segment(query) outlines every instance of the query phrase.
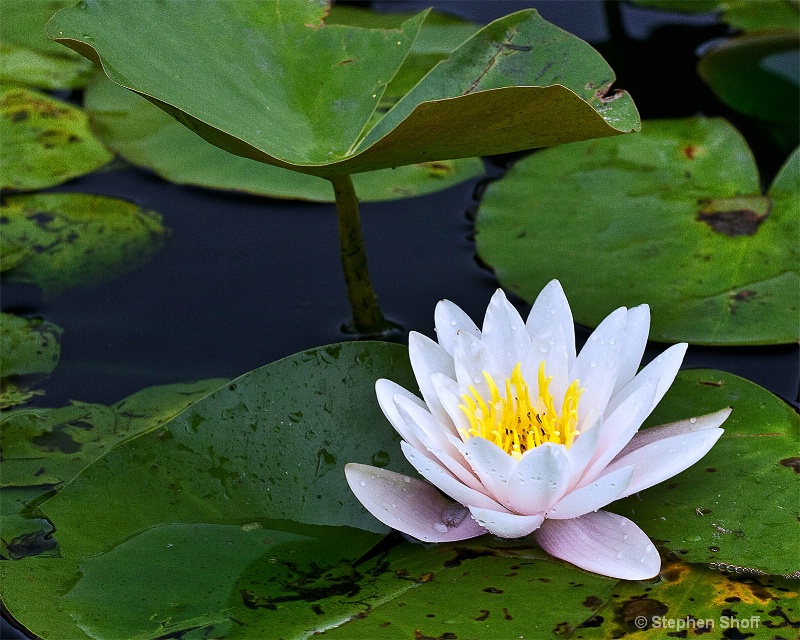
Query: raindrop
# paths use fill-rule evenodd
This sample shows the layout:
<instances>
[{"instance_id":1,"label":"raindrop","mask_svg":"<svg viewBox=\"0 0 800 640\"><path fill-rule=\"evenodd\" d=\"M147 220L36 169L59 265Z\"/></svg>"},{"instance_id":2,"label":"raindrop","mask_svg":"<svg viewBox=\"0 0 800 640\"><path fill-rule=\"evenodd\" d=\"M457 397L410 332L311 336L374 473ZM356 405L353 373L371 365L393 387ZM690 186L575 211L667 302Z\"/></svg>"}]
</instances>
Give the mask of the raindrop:
<instances>
[{"instance_id":1,"label":"raindrop","mask_svg":"<svg viewBox=\"0 0 800 640\"><path fill-rule=\"evenodd\" d=\"M624 555L622 552L618 552L616 555L616 559L620 560L621 559L625 556Z\"/></svg>"},{"instance_id":2,"label":"raindrop","mask_svg":"<svg viewBox=\"0 0 800 640\"><path fill-rule=\"evenodd\" d=\"M540 342L540 343L538 348L541 353L546 353L549 351L550 347L545 341Z\"/></svg>"},{"instance_id":3,"label":"raindrop","mask_svg":"<svg viewBox=\"0 0 800 640\"><path fill-rule=\"evenodd\" d=\"M643 557L640 559L640 563L644 564L646 561L646 559L647 558Z\"/></svg>"},{"instance_id":4,"label":"raindrop","mask_svg":"<svg viewBox=\"0 0 800 640\"><path fill-rule=\"evenodd\" d=\"M371 456L371 461L373 465L380 468L385 467L390 463L390 456L387 452L383 451L379 451Z\"/></svg>"},{"instance_id":5,"label":"raindrop","mask_svg":"<svg viewBox=\"0 0 800 640\"><path fill-rule=\"evenodd\" d=\"M433 528L438 532L440 533L444 533L448 531L448 528L446 524L439 522L437 522L433 524Z\"/></svg>"},{"instance_id":6,"label":"raindrop","mask_svg":"<svg viewBox=\"0 0 800 640\"><path fill-rule=\"evenodd\" d=\"M620 526L624 526L623 527L627 525L627 521L623 520L621 521L620 522Z\"/></svg>"},{"instance_id":7,"label":"raindrop","mask_svg":"<svg viewBox=\"0 0 800 640\"><path fill-rule=\"evenodd\" d=\"M609 344L613 346L614 345L617 343L616 338L612 337L609 340Z\"/></svg>"},{"instance_id":8,"label":"raindrop","mask_svg":"<svg viewBox=\"0 0 800 640\"><path fill-rule=\"evenodd\" d=\"M623 540L627 540L629 537L628 533L623 535Z\"/></svg>"},{"instance_id":9,"label":"raindrop","mask_svg":"<svg viewBox=\"0 0 800 640\"><path fill-rule=\"evenodd\" d=\"M392 508L397 508L397 505L394 503L391 504Z\"/></svg>"},{"instance_id":10,"label":"raindrop","mask_svg":"<svg viewBox=\"0 0 800 640\"><path fill-rule=\"evenodd\" d=\"M447 506L442 509L441 514L442 521L449 527L456 527L464 520L468 513L468 509L462 506Z\"/></svg>"},{"instance_id":11,"label":"raindrop","mask_svg":"<svg viewBox=\"0 0 800 640\"><path fill-rule=\"evenodd\" d=\"M551 315L556 315L557 311L556 308L550 308L549 311Z\"/></svg>"},{"instance_id":12,"label":"raindrop","mask_svg":"<svg viewBox=\"0 0 800 640\"><path fill-rule=\"evenodd\" d=\"M359 482L360 486L362 487L366 487L366 482L363 480Z\"/></svg>"},{"instance_id":13,"label":"raindrop","mask_svg":"<svg viewBox=\"0 0 800 640\"><path fill-rule=\"evenodd\" d=\"M593 368L597 366L597 362L595 361L591 361L589 366Z\"/></svg>"},{"instance_id":14,"label":"raindrop","mask_svg":"<svg viewBox=\"0 0 800 640\"><path fill-rule=\"evenodd\" d=\"M411 482L411 478L407 476L406 475L403 479L403 480L405 483L409 483Z\"/></svg>"},{"instance_id":15,"label":"raindrop","mask_svg":"<svg viewBox=\"0 0 800 640\"><path fill-rule=\"evenodd\" d=\"M451 320L450 323L451 326L455 327L457 324L456 320Z\"/></svg>"},{"instance_id":16,"label":"raindrop","mask_svg":"<svg viewBox=\"0 0 800 640\"><path fill-rule=\"evenodd\" d=\"M695 424L697 422L697 418L693 417L689 420L691 424Z\"/></svg>"}]
</instances>

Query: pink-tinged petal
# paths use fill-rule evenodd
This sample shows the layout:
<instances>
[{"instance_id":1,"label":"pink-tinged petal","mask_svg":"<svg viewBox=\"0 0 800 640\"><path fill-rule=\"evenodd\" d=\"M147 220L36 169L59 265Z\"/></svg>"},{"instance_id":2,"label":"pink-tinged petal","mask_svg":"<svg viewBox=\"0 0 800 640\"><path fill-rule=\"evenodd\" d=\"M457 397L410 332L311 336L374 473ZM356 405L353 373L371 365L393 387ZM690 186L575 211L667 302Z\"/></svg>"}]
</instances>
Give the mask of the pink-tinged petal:
<instances>
[{"instance_id":1,"label":"pink-tinged petal","mask_svg":"<svg viewBox=\"0 0 800 640\"><path fill-rule=\"evenodd\" d=\"M455 371L452 357L440 346L435 342L420 334L412 331L409 335L409 356L412 367L423 398L431 413L440 420L445 421L449 418L441 406L436 395L431 378L434 374L441 373L453 379L455 378Z\"/></svg>"},{"instance_id":2,"label":"pink-tinged petal","mask_svg":"<svg viewBox=\"0 0 800 640\"><path fill-rule=\"evenodd\" d=\"M454 355L454 338L457 332L461 331L470 334L477 338L481 338L481 332L469 316L459 307L453 303L447 300L442 300L437 305L434 313L436 333L438 342L451 356Z\"/></svg>"},{"instance_id":3,"label":"pink-tinged petal","mask_svg":"<svg viewBox=\"0 0 800 640\"><path fill-rule=\"evenodd\" d=\"M556 325L561 329L557 333L564 341L564 349L567 360L566 367L568 372L572 367L576 358L573 316L563 289L557 280L553 280L545 286L534 302L526 322L526 328L535 346L537 342L537 337L552 330Z\"/></svg>"},{"instance_id":4,"label":"pink-tinged petal","mask_svg":"<svg viewBox=\"0 0 800 640\"><path fill-rule=\"evenodd\" d=\"M453 457L441 449L430 449L431 459L451 473L457 479L468 487L482 493L487 492L482 483L472 471L471 468L459 451ZM451 440L456 440L455 436L450 436Z\"/></svg>"},{"instance_id":5,"label":"pink-tinged petal","mask_svg":"<svg viewBox=\"0 0 800 640\"><path fill-rule=\"evenodd\" d=\"M614 389L614 394L625 386L634 376L638 370L647 343L650 324L650 311L648 305L644 304L628 310L627 318L626 335L622 347L620 370Z\"/></svg>"},{"instance_id":6,"label":"pink-tinged petal","mask_svg":"<svg viewBox=\"0 0 800 640\"><path fill-rule=\"evenodd\" d=\"M590 463L583 471L579 486L589 483L602 473L606 467L625 447L634 436L643 422L650 413L652 404L652 398L655 392L655 384L649 383L638 389L603 422L599 430L597 445Z\"/></svg>"},{"instance_id":7,"label":"pink-tinged petal","mask_svg":"<svg viewBox=\"0 0 800 640\"><path fill-rule=\"evenodd\" d=\"M510 513L505 513L481 508L469 505L469 509L476 522L494 535L505 538L520 538L528 535L540 527L545 518L542 514L534 515L521 515Z\"/></svg>"},{"instance_id":8,"label":"pink-tinged petal","mask_svg":"<svg viewBox=\"0 0 800 640\"><path fill-rule=\"evenodd\" d=\"M502 381L498 363L482 341L467 333L458 333L454 340L454 354L455 378L462 389L466 391L472 385L482 397L489 397L488 385L485 379L484 372L489 373L499 385Z\"/></svg>"},{"instance_id":9,"label":"pink-tinged petal","mask_svg":"<svg viewBox=\"0 0 800 640\"><path fill-rule=\"evenodd\" d=\"M636 448L626 453L625 450L606 467L606 474L621 468L632 465L635 469L631 482L621 498L641 491L672 477L699 461L712 447L724 431L719 428L711 428L667 437Z\"/></svg>"},{"instance_id":10,"label":"pink-tinged petal","mask_svg":"<svg viewBox=\"0 0 800 640\"><path fill-rule=\"evenodd\" d=\"M491 496L500 503L506 505L509 481L517 462L502 449L495 444L481 437L470 437L460 448L471 467Z\"/></svg>"},{"instance_id":11,"label":"pink-tinged petal","mask_svg":"<svg viewBox=\"0 0 800 640\"><path fill-rule=\"evenodd\" d=\"M656 576L660 569L660 556L645 533L636 525L625 517L599 510L570 520L546 520L535 534L538 544L548 553L588 571L615 578L630 580L645 580Z\"/></svg>"},{"instance_id":12,"label":"pink-tinged petal","mask_svg":"<svg viewBox=\"0 0 800 640\"><path fill-rule=\"evenodd\" d=\"M461 430L469 430L470 426L469 421L464 412L460 407L464 402L461 390L457 382L441 374L435 374L432 378L433 386L440 404L454 426L456 432L461 438Z\"/></svg>"},{"instance_id":13,"label":"pink-tinged petal","mask_svg":"<svg viewBox=\"0 0 800 640\"><path fill-rule=\"evenodd\" d=\"M564 446L551 443L545 443L526 452L513 470L508 486L508 504L517 513L531 515L541 514L551 507L569 489L571 469Z\"/></svg>"},{"instance_id":14,"label":"pink-tinged petal","mask_svg":"<svg viewBox=\"0 0 800 640\"><path fill-rule=\"evenodd\" d=\"M634 472L634 467L626 467L613 472L609 473L586 485L567 494L547 512L546 517L550 519L569 519L576 518L585 514L596 511L622 496L629 484Z\"/></svg>"},{"instance_id":15,"label":"pink-tinged petal","mask_svg":"<svg viewBox=\"0 0 800 640\"><path fill-rule=\"evenodd\" d=\"M394 400L398 413L406 424L416 426L424 436L419 439L429 448L440 448L446 450L452 455L457 453L447 438L447 433L454 435L458 433L450 422L444 424L431 415L427 408L420 406L415 402L405 396L395 395Z\"/></svg>"},{"instance_id":16,"label":"pink-tinged petal","mask_svg":"<svg viewBox=\"0 0 800 640\"><path fill-rule=\"evenodd\" d=\"M584 390L579 403L580 420L578 428L594 423L598 417L606 416L606 408L611 397L620 368L622 348L627 322L627 309L619 308L604 319L591 335L579 354L569 377L570 381L577 379Z\"/></svg>"},{"instance_id":17,"label":"pink-tinged petal","mask_svg":"<svg viewBox=\"0 0 800 640\"><path fill-rule=\"evenodd\" d=\"M733 410L729 407L699 417L687 419L641 430L637 433L626 447L620 453L620 457L651 443L669 437L718 427L724 423Z\"/></svg>"},{"instance_id":18,"label":"pink-tinged petal","mask_svg":"<svg viewBox=\"0 0 800 640\"><path fill-rule=\"evenodd\" d=\"M423 477L440 490L463 505L471 504L487 508L499 510L506 510L501 505L483 492L472 489L461 482L440 465L425 456L405 443L401 443L402 450L408 461Z\"/></svg>"},{"instance_id":19,"label":"pink-tinged petal","mask_svg":"<svg viewBox=\"0 0 800 640\"><path fill-rule=\"evenodd\" d=\"M384 469L350 462L345 467L346 478L351 489L363 506L382 523L426 542L444 542L462 540L482 535L487 531L475 522L465 511L462 506L447 499L433 486L425 482Z\"/></svg>"},{"instance_id":20,"label":"pink-tinged petal","mask_svg":"<svg viewBox=\"0 0 800 640\"><path fill-rule=\"evenodd\" d=\"M375 386L378 403L384 414L401 437L415 447L421 449L425 449L425 444L417 437L417 433L409 427L398 411L395 400L396 397L404 397L409 401L421 407L425 406L421 400L405 389L392 381L385 379L378 379Z\"/></svg>"},{"instance_id":21,"label":"pink-tinged petal","mask_svg":"<svg viewBox=\"0 0 800 640\"><path fill-rule=\"evenodd\" d=\"M611 398L607 410L607 414L613 411L637 389L645 384L654 383L657 388L653 400L653 408L655 407L672 384L683 360L688 345L684 343L679 343L668 348L647 365L627 384Z\"/></svg>"},{"instance_id":22,"label":"pink-tinged petal","mask_svg":"<svg viewBox=\"0 0 800 640\"><path fill-rule=\"evenodd\" d=\"M503 291L499 288L491 299L487 309L483 325L481 341L493 356L499 367L502 376L509 377L516 365L530 349L530 338L525 329L525 324L516 309L507 299Z\"/></svg>"}]
</instances>

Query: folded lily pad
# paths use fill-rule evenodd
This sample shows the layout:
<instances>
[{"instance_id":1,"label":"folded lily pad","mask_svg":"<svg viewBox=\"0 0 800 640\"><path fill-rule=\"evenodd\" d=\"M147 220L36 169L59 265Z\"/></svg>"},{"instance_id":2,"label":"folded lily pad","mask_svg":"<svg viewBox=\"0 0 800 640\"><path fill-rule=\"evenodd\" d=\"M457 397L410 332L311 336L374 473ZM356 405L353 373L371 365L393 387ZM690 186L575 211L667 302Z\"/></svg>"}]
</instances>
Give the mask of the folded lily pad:
<instances>
[{"instance_id":1,"label":"folded lily pad","mask_svg":"<svg viewBox=\"0 0 800 640\"><path fill-rule=\"evenodd\" d=\"M642 134L573 144L537 152L521 160L501 179L488 187L476 221L476 240L479 257L493 268L501 284L530 302L551 278L560 279L569 295L577 323L594 326L616 307L649 303L652 313L651 339L671 342L684 341L701 344L773 344L797 342L800 293L800 214L796 195L800 187L800 153L792 154L766 194L762 194L754 159L742 137L723 119L689 119L646 122Z\"/></svg>"},{"instance_id":2,"label":"folded lily pad","mask_svg":"<svg viewBox=\"0 0 800 640\"><path fill-rule=\"evenodd\" d=\"M71 286L93 284L110 279L132 270L144 263L163 246L168 233L159 214L141 209L134 204L113 198L80 194L51 193L8 197L0 208L0 226L2 230L2 278L8 281L37 284L47 295L53 295Z\"/></svg>"},{"instance_id":3,"label":"folded lily pad","mask_svg":"<svg viewBox=\"0 0 800 640\"><path fill-rule=\"evenodd\" d=\"M0 187L5 189L32 190L54 186L95 170L110 161L113 156L94 136L89 129L85 114L75 107L38 92L22 88L0 87L0 139L4 140L0 148Z\"/></svg>"},{"instance_id":4,"label":"folded lily pad","mask_svg":"<svg viewBox=\"0 0 800 640\"><path fill-rule=\"evenodd\" d=\"M636 110L628 94L608 92L615 76L603 59L587 44L543 20L535 11L521 11L488 25L438 64L384 115L375 113L387 86L404 63L425 18L424 13L405 21L399 29L371 29L323 23L328 4L320 0L304 3L256 3L239 0L196 0L188 11L184 3L173 0L146 4L99 0L59 12L48 24L48 35L100 64L110 79L141 94L212 143L230 152L267 163L323 177L444 159L479 156L631 131L640 125Z\"/></svg>"},{"instance_id":5,"label":"folded lily pad","mask_svg":"<svg viewBox=\"0 0 800 640\"><path fill-rule=\"evenodd\" d=\"M330 202L334 201L334 193L328 180L311 175L303 174L231 154L203 140L166 113L138 95L99 75L86 88L84 102L95 132L109 146L131 163L151 169L164 178L172 182L283 198ZM444 160L356 174L353 179L360 201L392 200L438 191L483 174L483 164L477 157L457 160Z\"/></svg>"}]
</instances>

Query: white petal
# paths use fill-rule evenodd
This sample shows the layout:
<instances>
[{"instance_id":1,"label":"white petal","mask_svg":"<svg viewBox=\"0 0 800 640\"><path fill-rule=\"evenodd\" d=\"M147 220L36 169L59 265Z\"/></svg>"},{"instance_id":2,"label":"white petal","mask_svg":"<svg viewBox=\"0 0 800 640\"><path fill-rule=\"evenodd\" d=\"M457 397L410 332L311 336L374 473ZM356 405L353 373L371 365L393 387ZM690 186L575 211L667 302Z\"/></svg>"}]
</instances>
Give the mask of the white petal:
<instances>
[{"instance_id":1,"label":"white petal","mask_svg":"<svg viewBox=\"0 0 800 640\"><path fill-rule=\"evenodd\" d=\"M596 511L622 496L629 484L634 472L634 467L626 467L609 473L586 485L567 494L547 512L546 517L550 519L569 519L578 517L588 513Z\"/></svg>"},{"instance_id":2,"label":"white petal","mask_svg":"<svg viewBox=\"0 0 800 640\"><path fill-rule=\"evenodd\" d=\"M637 389L644 384L653 383L657 386L653 401L653 408L658 404L673 382L683 360L688 344L681 343L672 346L663 352L641 370L634 378L612 397L607 409L607 414L613 411Z\"/></svg>"},{"instance_id":3,"label":"white petal","mask_svg":"<svg viewBox=\"0 0 800 640\"><path fill-rule=\"evenodd\" d=\"M439 402L455 427L455 431L460 435L460 430L468 430L470 427L470 423L463 411L459 406L464 403L458 383L448 377L441 374L433 374L432 381Z\"/></svg>"},{"instance_id":4,"label":"white petal","mask_svg":"<svg viewBox=\"0 0 800 640\"><path fill-rule=\"evenodd\" d=\"M498 289L491 299L486 312L481 337L481 341L493 356L504 378L510 377L514 368L528 352L530 347L530 338L525 329L525 324L516 309L507 299L502 290Z\"/></svg>"},{"instance_id":5,"label":"white petal","mask_svg":"<svg viewBox=\"0 0 800 640\"><path fill-rule=\"evenodd\" d=\"M598 448L598 443L602 432L603 418L598 418L593 425L584 427L581 432L574 441L572 446L566 451L566 455L569 462L570 470L570 483L569 490L574 488L583 475L586 468L596 455Z\"/></svg>"},{"instance_id":6,"label":"white petal","mask_svg":"<svg viewBox=\"0 0 800 640\"><path fill-rule=\"evenodd\" d=\"M591 335L579 354L574 366L569 375L570 381L577 379L584 390L579 402L580 428L584 425L594 423L597 418L606 415L606 408L618 377L621 361L622 346L625 335L627 309L619 308L604 319Z\"/></svg>"},{"instance_id":7,"label":"white petal","mask_svg":"<svg viewBox=\"0 0 800 640\"><path fill-rule=\"evenodd\" d=\"M622 497L638 492L661 482L681 472L701 459L717 441L724 431L717 427L665 437L641 446L637 446L628 452L625 450L606 467L606 472L611 472L623 467L631 465L636 468L630 484ZM631 444L636 440L635 436Z\"/></svg>"},{"instance_id":8,"label":"white petal","mask_svg":"<svg viewBox=\"0 0 800 640\"><path fill-rule=\"evenodd\" d=\"M452 356L454 353L454 338L457 332L460 331L473 335L477 338L481 338L481 332L469 316L459 307L453 303L447 300L442 300L437 305L435 311L435 323L437 339L440 345Z\"/></svg>"},{"instance_id":9,"label":"white petal","mask_svg":"<svg viewBox=\"0 0 800 640\"><path fill-rule=\"evenodd\" d=\"M477 523L493 534L505 538L520 538L528 535L540 527L544 519L544 515L520 515L500 512L469 506L470 512Z\"/></svg>"},{"instance_id":10,"label":"white petal","mask_svg":"<svg viewBox=\"0 0 800 640\"><path fill-rule=\"evenodd\" d=\"M622 451L620 456L630 453L636 449L656 441L669 437L718 427L724 423L733 410L729 407L699 417L686 419L641 430Z\"/></svg>"},{"instance_id":11,"label":"white petal","mask_svg":"<svg viewBox=\"0 0 800 640\"><path fill-rule=\"evenodd\" d=\"M620 369L614 389L614 394L627 384L634 376L638 370L647 343L650 323L650 311L648 305L644 304L628 310L627 318L626 335L623 341Z\"/></svg>"},{"instance_id":12,"label":"white petal","mask_svg":"<svg viewBox=\"0 0 800 640\"><path fill-rule=\"evenodd\" d=\"M500 386L504 379L500 380L501 372L497 362L482 341L467 333L458 333L454 339L454 357L455 377L460 387L466 391L469 386L473 386L483 398L489 397L488 386L483 373L488 372Z\"/></svg>"},{"instance_id":13,"label":"white petal","mask_svg":"<svg viewBox=\"0 0 800 640\"><path fill-rule=\"evenodd\" d=\"M408 424L414 424L424 433L427 440L426 446L444 449L452 454L457 453L450 444L446 434L456 435L457 433L451 422L443 423L437 419L424 407L405 396L397 394L393 397L399 416Z\"/></svg>"},{"instance_id":14,"label":"white petal","mask_svg":"<svg viewBox=\"0 0 800 640\"><path fill-rule=\"evenodd\" d=\"M508 487L508 504L516 513L532 515L542 513L552 506L565 492L569 487L571 470L564 446L551 443L545 443L526 452L513 470Z\"/></svg>"},{"instance_id":15,"label":"white petal","mask_svg":"<svg viewBox=\"0 0 800 640\"><path fill-rule=\"evenodd\" d=\"M506 505L509 480L517 463L509 454L493 443L481 437L470 437L460 448L471 467L491 496L500 503Z\"/></svg>"},{"instance_id":16,"label":"white petal","mask_svg":"<svg viewBox=\"0 0 800 640\"><path fill-rule=\"evenodd\" d=\"M464 517L463 507L442 496L436 488L425 482L387 470L360 464L350 463L345 466L345 474L352 491L368 511L385 525L427 542L442 542L469 539L483 534L487 531L468 516Z\"/></svg>"},{"instance_id":17,"label":"white petal","mask_svg":"<svg viewBox=\"0 0 800 640\"><path fill-rule=\"evenodd\" d=\"M463 505L472 504L487 508L501 510L506 510L494 500L486 495L467 486L458 480L441 466L424 455L406 443L401 443L402 450L410 464L426 479L444 493Z\"/></svg>"},{"instance_id":18,"label":"white petal","mask_svg":"<svg viewBox=\"0 0 800 640\"><path fill-rule=\"evenodd\" d=\"M421 442L414 430L408 427L405 421L400 415L395 402L395 397L400 396L407 398L410 402L414 403L421 407L425 406L423 402L413 394L397 384L387 379L378 379L375 385L377 399L380 407L389 421L402 438L417 448L425 448L425 444Z\"/></svg>"},{"instance_id":19,"label":"white petal","mask_svg":"<svg viewBox=\"0 0 800 640\"><path fill-rule=\"evenodd\" d=\"M654 546L644 532L628 519L613 513L599 511L569 520L546 520L535 535L538 544L551 555L571 563L588 571L616 578L631 580L643 580L656 576L660 569L660 558Z\"/></svg>"},{"instance_id":20,"label":"white petal","mask_svg":"<svg viewBox=\"0 0 800 640\"><path fill-rule=\"evenodd\" d=\"M443 421L447 421L447 414L441 406L436 395L431 378L435 373L441 373L453 379L455 378L455 371L452 357L441 347L437 343L418 333L411 331L409 335L409 356L412 367L423 398L429 409L434 416Z\"/></svg>"},{"instance_id":21,"label":"white petal","mask_svg":"<svg viewBox=\"0 0 800 640\"><path fill-rule=\"evenodd\" d=\"M542 290L533 305L526 322L526 327L533 342L535 343L537 336L552 330L550 328L556 326L560 327L559 335L565 340L564 349L567 359L567 370L571 369L576 358L575 340L574 333L574 323L568 301L560 284L557 280L553 280Z\"/></svg>"}]
</instances>

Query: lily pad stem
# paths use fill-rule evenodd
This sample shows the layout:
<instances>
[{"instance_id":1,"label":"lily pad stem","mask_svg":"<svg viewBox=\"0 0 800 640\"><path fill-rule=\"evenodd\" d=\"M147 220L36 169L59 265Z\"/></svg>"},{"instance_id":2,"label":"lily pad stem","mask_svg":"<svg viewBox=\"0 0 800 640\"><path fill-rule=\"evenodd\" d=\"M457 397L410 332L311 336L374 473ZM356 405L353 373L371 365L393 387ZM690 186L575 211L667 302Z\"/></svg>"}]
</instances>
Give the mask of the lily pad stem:
<instances>
[{"instance_id":1,"label":"lily pad stem","mask_svg":"<svg viewBox=\"0 0 800 640\"><path fill-rule=\"evenodd\" d=\"M347 175L330 177L334 189L340 242L340 253L353 319L342 327L345 332L359 334L365 337L385 336L399 328L396 324L385 319L380 309L370 278L362 235L358 202L351 177Z\"/></svg>"}]
</instances>

